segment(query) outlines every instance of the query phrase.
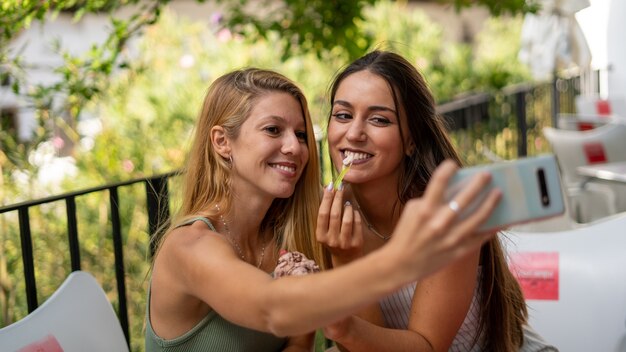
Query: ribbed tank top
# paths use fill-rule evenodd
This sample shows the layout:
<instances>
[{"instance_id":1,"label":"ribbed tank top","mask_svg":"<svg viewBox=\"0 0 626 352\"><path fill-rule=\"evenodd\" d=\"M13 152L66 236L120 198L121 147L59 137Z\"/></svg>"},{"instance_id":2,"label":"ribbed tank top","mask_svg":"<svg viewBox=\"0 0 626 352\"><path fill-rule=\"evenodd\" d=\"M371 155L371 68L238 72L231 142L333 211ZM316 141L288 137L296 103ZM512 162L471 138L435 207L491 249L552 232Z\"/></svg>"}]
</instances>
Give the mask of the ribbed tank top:
<instances>
[{"instance_id":1,"label":"ribbed tank top","mask_svg":"<svg viewBox=\"0 0 626 352\"><path fill-rule=\"evenodd\" d=\"M238 352L277 351L282 351L288 339L275 336L271 334L258 331L239 326L226 320L214 311L210 311L199 323L186 333L174 339L163 339L156 335L152 328L150 318L150 289L149 287L146 314L145 352L185 352L208 351ZM211 230L216 231L209 219L201 217L188 220L176 227L188 225L196 221L203 221Z\"/></svg>"}]
</instances>

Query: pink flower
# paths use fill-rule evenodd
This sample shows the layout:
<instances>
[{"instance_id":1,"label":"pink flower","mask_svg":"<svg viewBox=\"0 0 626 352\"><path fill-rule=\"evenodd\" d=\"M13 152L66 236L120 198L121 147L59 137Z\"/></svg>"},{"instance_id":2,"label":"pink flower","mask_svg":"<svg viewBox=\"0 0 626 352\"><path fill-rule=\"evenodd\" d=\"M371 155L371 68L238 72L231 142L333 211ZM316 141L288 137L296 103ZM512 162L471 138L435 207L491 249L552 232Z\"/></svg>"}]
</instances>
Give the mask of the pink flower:
<instances>
[{"instance_id":1,"label":"pink flower","mask_svg":"<svg viewBox=\"0 0 626 352\"><path fill-rule=\"evenodd\" d=\"M222 29L217 32L217 39L221 42L225 42L229 41L232 37L232 35L229 29L225 28Z\"/></svg>"},{"instance_id":2,"label":"pink flower","mask_svg":"<svg viewBox=\"0 0 626 352\"><path fill-rule=\"evenodd\" d=\"M284 250L280 250L281 255L278 261L278 264L274 271L274 278L279 278L285 276L297 276L310 274L321 271L319 267L314 261L309 259L303 254L296 251L292 252L288 252Z\"/></svg>"},{"instance_id":3,"label":"pink flower","mask_svg":"<svg viewBox=\"0 0 626 352\"><path fill-rule=\"evenodd\" d=\"M125 159L122 163L122 167L124 171L129 173L133 171L134 169L134 165L132 161L127 159Z\"/></svg>"},{"instance_id":4,"label":"pink flower","mask_svg":"<svg viewBox=\"0 0 626 352\"><path fill-rule=\"evenodd\" d=\"M63 148L65 143L64 141L61 137L57 136L55 136L54 138L53 136L52 142L53 146L57 149L61 149Z\"/></svg>"}]
</instances>

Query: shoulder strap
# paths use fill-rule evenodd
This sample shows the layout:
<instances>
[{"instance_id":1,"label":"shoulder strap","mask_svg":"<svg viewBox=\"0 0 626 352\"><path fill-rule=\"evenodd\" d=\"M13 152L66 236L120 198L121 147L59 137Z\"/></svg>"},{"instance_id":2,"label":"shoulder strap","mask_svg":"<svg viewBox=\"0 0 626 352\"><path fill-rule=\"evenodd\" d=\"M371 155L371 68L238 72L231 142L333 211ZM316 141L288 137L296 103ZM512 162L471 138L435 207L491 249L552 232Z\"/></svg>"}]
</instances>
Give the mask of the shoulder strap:
<instances>
[{"instance_id":1,"label":"shoulder strap","mask_svg":"<svg viewBox=\"0 0 626 352\"><path fill-rule=\"evenodd\" d=\"M177 228L184 226L188 226L197 221L201 221L205 223L212 231L217 232L217 231L209 219L205 217L196 217L188 220L176 226L176 228Z\"/></svg>"}]
</instances>

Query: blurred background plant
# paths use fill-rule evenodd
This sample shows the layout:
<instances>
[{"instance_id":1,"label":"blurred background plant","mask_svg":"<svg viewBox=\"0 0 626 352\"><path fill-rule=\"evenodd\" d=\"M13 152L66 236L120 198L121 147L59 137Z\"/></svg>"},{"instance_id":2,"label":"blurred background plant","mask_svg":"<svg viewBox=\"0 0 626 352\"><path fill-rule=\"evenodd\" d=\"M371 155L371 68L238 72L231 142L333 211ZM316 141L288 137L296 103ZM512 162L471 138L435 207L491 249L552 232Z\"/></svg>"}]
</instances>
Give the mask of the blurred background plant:
<instances>
[{"instance_id":1,"label":"blurred background plant","mask_svg":"<svg viewBox=\"0 0 626 352\"><path fill-rule=\"evenodd\" d=\"M529 80L528 72L517 60L522 13L536 10L524 1L480 1L495 14L508 14L487 20L475 44L450 42L444 38L445 24L435 22L407 2L380 0L330 2L324 1L272 1L268 6L278 6L268 18L256 18L255 1L219 1L210 22L195 22L167 10L168 1L104 1L100 0L35 2L7 0L0 7L0 56L2 81L11 82L11 90L25 99L36 116L35 136L28 140L20 140L11 126L2 126L0 133L0 203L7 204L56 193L172 171L182 166L196 116L207 87L218 76L235 68L255 66L278 70L299 83L308 98L313 119L323 132L328 112L326 92L333 74L350 60L373 48L392 49L404 55L421 69L439 103L475 92L488 92L498 99L504 86ZM8 45L20 32L39 21L49 21L70 11L76 22L90 12L111 17L110 35L103 43L78 56L56 47L64 62L55 69L57 79L49 85L29 83L20 49ZM127 291L133 351L143 351L143 318L145 314L145 278L150 266L145 198L140 187L130 187L120 206L124 242ZM63 206L41 206L31 214L40 303L49 296L68 274L70 266ZM117 304L114 282L112 245L109 239L109 211L105 195L82 198L77 206L83 268L93 273L103 285L113 303ZM15 214L1 214L0 219L0 327L27 315L18 227ZM497 112L493 120L452 135L468 165L484 161L482 146L488 144L505 158L515 158L513 134L509 114ZM54 185L37 183L43 159L70 156L75 171ZM114 15L123 7L132 7L132 14L121 19ZM467 0L445 1L463 9L471 4ZM328 182L330 163L324 156L324 177ZM171 192L175 206L177 193Z\"/></svg>"}]
</instances>

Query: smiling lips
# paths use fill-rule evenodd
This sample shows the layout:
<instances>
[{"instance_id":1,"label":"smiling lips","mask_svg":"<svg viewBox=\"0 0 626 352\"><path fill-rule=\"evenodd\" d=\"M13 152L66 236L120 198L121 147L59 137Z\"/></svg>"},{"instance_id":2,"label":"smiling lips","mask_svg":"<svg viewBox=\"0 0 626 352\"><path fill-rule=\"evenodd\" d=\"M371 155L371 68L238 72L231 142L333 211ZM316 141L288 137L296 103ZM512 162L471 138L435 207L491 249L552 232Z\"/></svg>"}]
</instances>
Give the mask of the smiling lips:
<instances>
[{"instance_id":1,"label":"smiling lips","mask_svg":"<svg viewBox=\"0 0 626 352\"><path fill-rule=\"evenodd\" d=\"M342 153L345 159L343 160L348 159L353 163L357 163L360 161L368 159L372 157L372 155L367 153L361 152L355 152L347 150L344 150Z\"/></svg>"},{"instance_id":2,"label":"smiling lips","mask_svg":"<svg viewBox=\"0 0 626 352\"><path fill-rule=\"evenodd\" d=\"M284 174L288 176L294 176L296 175L296 171L297 169L296 164L292 163L283 162L279 163L272 163L268 164L272 167L280 171Z\"/></svg>"}]
</instances>

